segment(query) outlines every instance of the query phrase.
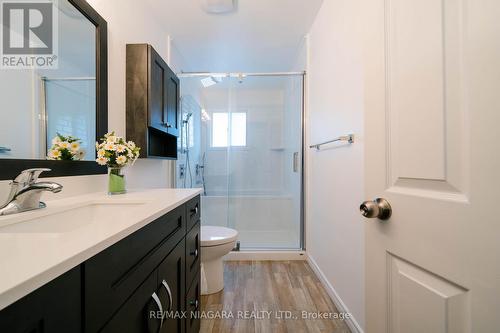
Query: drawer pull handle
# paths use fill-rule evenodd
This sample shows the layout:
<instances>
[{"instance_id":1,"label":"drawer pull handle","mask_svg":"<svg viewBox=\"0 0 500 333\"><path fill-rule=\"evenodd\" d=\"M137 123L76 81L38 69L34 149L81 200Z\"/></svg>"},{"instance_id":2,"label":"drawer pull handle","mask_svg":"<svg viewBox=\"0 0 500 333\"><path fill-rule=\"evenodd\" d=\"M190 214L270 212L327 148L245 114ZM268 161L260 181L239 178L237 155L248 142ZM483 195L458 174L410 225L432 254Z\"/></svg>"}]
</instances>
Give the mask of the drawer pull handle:
<instances>
[{"instance_id":1,"label":"drawer pull handle","mask_svg":"<svg viewBox=\"0 0 500 333\"><path fill-rule=\"evenodd\" d=\"M197 205L192 209L191 210L191 216L194 215L198 214L198 205Z\"/></svg>"},{"instance_id":2,"label":"drawer pull handle","mask_svg":"<svg viewBox=\"0 0 500 333\"><path fill-rule=\"evenodd\" d=\"M198 249L193 250L195 251L190 252L190 255L196 257L198 256Z\"/></svg>"},{"instance_id":3,"label":"drawer pull handle","mask_svg":"<svg viewBox=\"0 0 500 333\"><path fill-rule=\"evenodd\" d=\"M164 317L163 308L160 300L156 293L157 292L153 292L152 297L155 302L157 306L159 311L160 311L161 315L160 330L163 324L163 321Z\"/></svg>"},{"instance_id":4,"label":"drawer pull handle","mask_svg":"<svg viewBox=\"0 0 500 333\"><path fill-rule=\"evenodd\" d=\"M171 290L168 284L165 280L162 280L162 284L163 286L166 290L168 294L169 298L169 309L166 311L170 311L172 309L173 303L173 299L172 295Z\"/></svg>"},{"instance_id":5,"label":"drawer pull handle","mask_svg":"<svg viewBox=\"0 0 500 333\"><path fill-rule=\"evenodd\" d=\"M199 309L198 308L199 303L198 300L193 300L188 303L192 306L194 306L195 309Z\"/></svg>"}]
</instances>

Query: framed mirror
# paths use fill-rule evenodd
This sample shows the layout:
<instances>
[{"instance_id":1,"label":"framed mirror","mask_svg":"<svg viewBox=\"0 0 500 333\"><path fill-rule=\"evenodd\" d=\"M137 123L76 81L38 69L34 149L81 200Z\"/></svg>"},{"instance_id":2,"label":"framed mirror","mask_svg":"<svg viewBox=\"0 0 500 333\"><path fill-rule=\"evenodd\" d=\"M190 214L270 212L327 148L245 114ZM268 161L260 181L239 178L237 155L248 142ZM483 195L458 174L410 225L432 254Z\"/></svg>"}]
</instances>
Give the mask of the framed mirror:
<instances>
[{"instance_id":1,"label":"framed mirror","mask_svg":"<svg viewBox=\"0 0 500 333\"><path fill-rule=\"evenodd\" d=\"M3 42L2 65L0 74L0 180L13 179L24 169L45 167L53 170L42 175L46 177L86 175L106 173L106 169L95 162L95 142L107 132L107 22L84 0L58 0L50 3L48 8L3 7L3 38L7 43ZM43 24L49 18L52 31ZM36 66L27 63L31 59L37 62ZM10 55L6 46L13 47ZM41 51L50 49L51 54ZM22 51L30 54L21 56ZM18 37L25 32L24 37Z\"/></svg>"}]
</instances>

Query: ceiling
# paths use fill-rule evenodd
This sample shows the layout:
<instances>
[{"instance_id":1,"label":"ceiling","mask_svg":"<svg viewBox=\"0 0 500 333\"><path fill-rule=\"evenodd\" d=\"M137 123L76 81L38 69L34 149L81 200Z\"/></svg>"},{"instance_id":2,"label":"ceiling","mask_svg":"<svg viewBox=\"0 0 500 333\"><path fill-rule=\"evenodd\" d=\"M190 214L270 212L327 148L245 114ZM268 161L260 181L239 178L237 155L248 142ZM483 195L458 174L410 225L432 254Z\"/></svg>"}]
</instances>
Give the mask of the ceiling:
<instances>
[{"instance_id":1,"label":"ceiling","mask_svg":"<svg viewBox=\"0 0 500 333\"><path fill-rule=\"evenodd\" d=\"M237 8L235 12L227 14L209 14L204 11L202 5L203 0L145 0L154 10L170 36L176 52L180 53L184 61L183 71L241 72L289 71L297 61L304 39L320 7L323 0L237 0Z\"/></svg>"}]
</instances>

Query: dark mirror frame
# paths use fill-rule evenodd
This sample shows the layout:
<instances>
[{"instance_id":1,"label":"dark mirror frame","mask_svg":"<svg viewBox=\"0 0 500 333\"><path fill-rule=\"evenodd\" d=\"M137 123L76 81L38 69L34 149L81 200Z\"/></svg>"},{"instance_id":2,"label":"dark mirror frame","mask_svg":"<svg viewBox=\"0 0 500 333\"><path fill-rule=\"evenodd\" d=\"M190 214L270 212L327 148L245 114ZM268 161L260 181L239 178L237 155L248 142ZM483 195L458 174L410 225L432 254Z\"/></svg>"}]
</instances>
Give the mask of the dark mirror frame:
<instances>
[{"instance_id":1,"label":"dark mirror frame","mask_svg":"<svg viewBox=\"0 0 500 333\"><path fill-rule=\"evenodd\" d=\"M84 0L67 0L77 9L92 23L96 26L96 141L103 136L108 130L108 101L107 62L107 22ZM59 161L28 159L0 159L0 180L6 180L13 179L23 170L31 168L49 168L53 171L42 173L41 177L50 177L73 176L104 174L107 172L106 167L100 166L94 161Z\"/></svg>"}]
</instances>

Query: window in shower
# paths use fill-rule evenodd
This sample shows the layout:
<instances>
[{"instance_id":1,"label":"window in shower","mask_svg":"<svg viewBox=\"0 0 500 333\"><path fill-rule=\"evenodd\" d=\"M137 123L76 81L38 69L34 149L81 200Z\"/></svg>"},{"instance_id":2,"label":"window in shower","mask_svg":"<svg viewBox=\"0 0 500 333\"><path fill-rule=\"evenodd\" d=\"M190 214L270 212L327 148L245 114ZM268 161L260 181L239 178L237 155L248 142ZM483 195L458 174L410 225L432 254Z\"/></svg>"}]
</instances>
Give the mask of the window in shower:
<instances>
[{"instance_id":1,"label":"window in shower","mask_svg":"<svg viewBox=\"0 0 500 333\"><path fill-rule=\"evenodd\" d=\"M230 146L235 147L242 147L246 146L247 133L246 129L247 125L247 116L246 112L237 112L233 113L221 112L213 112L212 131L212 147L217 148L225 148L229 146L229 137L230 139Z\"/></svg>"}]
</instances>

